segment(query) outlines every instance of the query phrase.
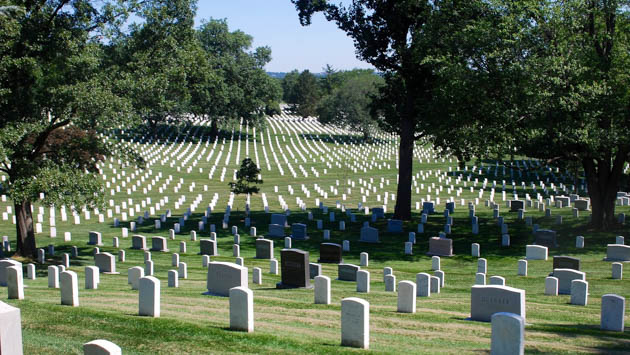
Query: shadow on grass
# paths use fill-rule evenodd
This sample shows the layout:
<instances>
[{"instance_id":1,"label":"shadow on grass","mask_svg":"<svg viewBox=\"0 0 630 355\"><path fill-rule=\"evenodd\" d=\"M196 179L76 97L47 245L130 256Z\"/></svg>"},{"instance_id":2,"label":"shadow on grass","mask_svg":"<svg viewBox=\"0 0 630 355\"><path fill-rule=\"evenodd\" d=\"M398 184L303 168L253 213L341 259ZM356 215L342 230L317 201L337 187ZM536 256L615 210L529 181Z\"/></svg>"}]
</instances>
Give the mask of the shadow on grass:
<instances>
[{"instance_id":1,"label":"shadow on grass","mask_svg":"<svg viewBox=\"0 0 630 355\"><path fill-rule=\"evenodd\" d=\"M72 245L55 245L55 255L51 256L47 254L44 264L39 264L35 258L31 262L35 265L37 277L48 277L48 266L62 265L62 255L66 253L71 255ZM89 246L84 247L77 247L78 252L78 256L74 258L70 257L70 267L89 265L93 265L93 247ZM42 248L44 249L48 252L47 248Z\"/></svg>"},{"instance_id":2,"label":"shadow on grass","mask_svg":"<svg viewBox=\"0 0 630 355\"><path fill-rule=\"evenodd\" d=\"M408 232L415 231L420 220L420 212L412 213L412 220L404 222L404 233L387 233L387 220L383 218L371 223L371 217L355 210L356 222L352 223L349 216L335 208L329 208L329 212L335 212L336 222L330 222L328 215L316 208L303 211L294 211L287 217L288 223L305 223L310 240L293 240L293 246L318 256L320 243L327 242L342 244L344 240L350 241L350 251L342 253L344 257L359 258L360 252L368 252L372 261L383 261L396 260L414 262L428 258L429 238L437 235L444 229L445 217L440 213L430 215L422 234L416 233L416 243L413 247L413 255L404 255L404 243L408 241ZM510 247L501 247L501 231L494 218L484 211L478 217L480 226L478 235L472 235L470 218L455 215L451 234L446 237L453 240L454 259L463 262L473 261L477 258L471 256L471 243L479 243L484 257L508 258L525 256L525 245L534 243L531 227L526 225L525 221L515 219L516 212L507 212L503 214L509 226ZM557 231L559 247L550 249L550 254L586 254L605 253L606 244L610 242L610 232L596 232L587 230L586 218L575 220L559 225L554 225L555 218L535 217L532 223L539 224L541 228L551 228ZM199 222L203 220L206 211L192 213L182 227L177 239L181 241L194 230L198 239L210 237L210 225L214 223L220 248L231 246L231 226L238 226L241 237L241 248L248 247L255 249L255 238L249 236L249 229L244 227L245 211L237 209L231 212L226 230L222 228L224 213L216 210L207 216L204 231L197 231ZM130 234L141 234L150 237L155 235L168 236L168 229L173 229L174 224L180 222L180 217L171 216L162 224L162 229L156 230L152 222L137 226L137 230ZM263 211L250 211L251 227L256 227L258 236L266 236L272 215ZM379 230L379 238L381 242L377 244L360 242L360 230L366 221ZM586 249L575 249L575 239L576 235L584 235L586 239ZM323 229L330 229L330 240L323 240ZM346 221L346 231L339 231L339 221ZM283 239L274 239L276 249L283 246ZM324 221L322 231L316 228L317 219ZM113 229L129 226L130 222L121 222L119 227L109 226ZM313 220L308 220L308 211L313 213ZM285 229L285 235L290 235L290 229Z\"/></svg>"},{"instance_id":3,"label":"shadow on grass","mask_svg":"<svg viewBox=\"0 0 630 355\"><path fill-rule=\"evenodd\" d=\"M599 325L595 324L560 324L547 323L543 324L533 324L528 326L527 329L530 330L553 333L564 336L575 337L579 335L605 336L610 338L623 339L628 341L626 346L630 346L630 338L627 336L630 335L630 330L627 326L623 332L606 331L601 329Z\"/></svg>"},{"instance_id":4,"label":"shadow on grass","mask_svg":"<svg viewBox=\"0 0 630 355\"><path fill-rule=\"evenodd\" d=\"M534 324L526 326L526 331L538 331L553 334L559 336L570 338L576 338L583 335L611 339L605 346L601 346L588 348L596 352L604 354L619 353L624 353L626 354L630 352L630 329L626 327L624 332L605 331L600 329L599 325L579 324L575 325L559 324ZM541 351L535 351L537 354Z\"/></svg>"},{"instance_id":5,"label":"shadow on grass","mask_svg":"<svg viewBox=\"0 0 630 355\"><path fill-rule=\"evenodd\" d=\"M450 317L450 319L460 321L475 321L473 320L469 317L463 318L461 317L457 317L453 316L455 317ZM480 322L483 323L489 323L487 322Z\"/></svg>"}]
</instances>

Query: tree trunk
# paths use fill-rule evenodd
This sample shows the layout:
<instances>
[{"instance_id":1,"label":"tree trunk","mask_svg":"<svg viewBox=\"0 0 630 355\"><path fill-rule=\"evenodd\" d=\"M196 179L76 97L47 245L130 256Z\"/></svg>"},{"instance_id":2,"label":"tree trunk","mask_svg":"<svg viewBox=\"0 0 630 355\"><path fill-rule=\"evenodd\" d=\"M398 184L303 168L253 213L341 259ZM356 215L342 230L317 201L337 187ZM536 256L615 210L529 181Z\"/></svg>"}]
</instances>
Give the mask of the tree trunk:
<instances>
[{"instance_id":1,"label":"tree trunk","mask_svg":"<svg viewBox=\"0 0 630 355\"><path fill-rule=\"evenodd\" d=\"M574 176L574 194L578 194L579 188L578 190L579 176L579 164L576 163L574 167L574 172L573 170Z\"/></svg>"},{"instance_id":2,"label":"tree trunk","mask_svg":"<svg viewBox=\"0 0 630 355\"><path fill-rule=\"evenodd\" d=\"M464 156L461 151L457 150L455 153L455 156L458 160L458 167L460 170L464 170L466 162L466 160Z\"/></svg>"},{"instance_id":3,"label":"tree trunk","mask_svg":"<svg viewBox=\"0 0 630 355\"><path fill-rule=\"evenodd\" d=\"M211 121L211 128L210 133L211 141L214 142L218 137L218 125L217 120L216 118Z\"/></svg>"},{"instance_id":4,"label":"tree trunk","mask_svg":"<svg viewBox=\"0 0 630 355\"><path fill-rule=\"evenodd\" d=\"M157 138L158 128L158 119L155 117L147 117L147 121L149 129L149 133L151 137L156 138Z\"/></svg>"},{"instance_id":5,"label":"tree trunk","mask_svg":"<svg viewBox=\"0 0 630 355\"><path fill-rule=\"evenodd\" d=\"M599 192L591 193L589 187L589 195L591 199L592 217L591 224L593 228L600 230L605 230L611 227L615 222L614 215L616 198L607 198L610 192L617 190L609 187L599 186L595 189L604 189L604 193Z\"/></svg>"},{"instance_id":6,"label":"tree trunk","mask_svg":"<svg viewBox=\"0 0 630 355\"><path fill-rule=\"evenodd\" d=\"M411 220L411 193L412 179L413 161L414 129L413 119L408 118L402 118L401 123L399 155L399 174L394 219L407 220Z\"/></svg>"},{"instance_id":7,"label":"tree trunk","mask_svg":"<svg viewBox=\"0 0 630 355\"><path fill-rule=\"evenodd\" d=\"M582 162L585 172L592 211L592 218L591 223L594 228L600 230L606 230L616 223L614 214L615 210L616 194L618 190L623 170L624 165L628 152L622 149L614 159L584 159Z\"/></svg>"},{"instance_id":8,"label":"tree trunk","mask_svg":"<svg viewBox=\"0 0 630 355\"><path fill-rule=\"evenodd\" d=\"M15 202L16 223L17 235L17 246L16 255L27 257L37 257L36 253L37 253L36 243L33 226L33 220L30 202L26 201Z\"/></svg>"}]
</instances>

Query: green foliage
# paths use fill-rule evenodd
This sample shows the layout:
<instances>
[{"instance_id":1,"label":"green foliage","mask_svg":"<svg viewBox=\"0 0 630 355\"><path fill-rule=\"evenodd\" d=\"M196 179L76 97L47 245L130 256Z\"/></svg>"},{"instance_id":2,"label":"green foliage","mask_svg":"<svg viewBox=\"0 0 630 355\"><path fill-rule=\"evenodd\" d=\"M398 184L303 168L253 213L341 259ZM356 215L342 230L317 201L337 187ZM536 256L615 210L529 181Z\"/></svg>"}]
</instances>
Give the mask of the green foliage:
<instances>
[{"instance_id":1,"label":"green foliage","mask_svg":"<svg viewBox=\"0 0 630 355\"><path fill-rule=\"evenodd\" d=\"M319 104L317 110L319 121L325 124L330 124L342 127L346 127L363 133L365 138L369 137L370 131L376 123L373 119L370 110L372 99L377 93L378 87L383 82L382 78L374 73L370 70L354 70L345 72L333 72L328 74L322 81L325 87L329 87L330 93L323 98Z\"/></svg>"},{"instance_id":2,"label":"green foliage","mask_svg":"<svg viewBox=\"0 0 630 355\"><path fill-rule=\"evenodd\" d=\"M229 184L231 192L237 194L248 194L246 195L254 194L259 192L259 187L255 185L263 184L263 180L257 178L260 173L260 169L256 165L250 158L247 158L242 161L240 169L236 172L237 182L230 182Z\"/></svg>"},{"instance_id":3,"label":"green foliage","mask_svg":"<svg viewBox=\"0 0 630 355\"><path fill-rule=\"evenodd\" d=\"M30 203L38 199L40 193L45 193L44 204L98 207L102 202L99 194L102 189L100 181L89 175L96 171L96 163L106 155L112 157L138 157L130 148L102 138L114 134L114 129L133 127L137 122L130 101L122 95L125 80L106 58L101 39L126 15L129 4L106 0L97 5L90 1L79 0L71 2L63 1L30 2L12 1L6 6L17 6L19 10L3 11L0 21L0 170L9 176L3 187L16 205L18 241L17 250L22 256L35 254L35 239L33 233Z\"/></svg>"},{"instance_id":4,"label":"green foliage","mask_svg":"<svg viewBox=\"0 0 630 355\"><path fill-rule=\"evenodd\" d=\"M299 76L296 85L296 105L297 103L296 113L304 117L313 116L316 114L316 109L320 98L319 85L316 77L307 70L304 70Z\"/></svg>"},{"instance_id":5,"label":"green foliage","mask_svg":"<svg viewBox=\"0 0 630 355\"><path fill-rule=\"evenodd\" d=\"M32 180L20 179L11 184L10 189L10 196L15 201L30 201L42 191L47 191L43 199L39 200L42 205L49 206L58 205L74 206L76 212L80 212L80 206L86 206L93 208L104 208L103 188L99 180L81 170L78 170L71 166L47 163L39 169L37 178Z\"/></svg>"},{"instance_id":6,"label":"green foliage","mask_svg":"<svg viewBox=\"0 0 630 355\"><path fill-rule=\"evenodd\" d=\"M327 65L323 68L324 72L324 76L321 80L321 91L323 96L327 96L333 94L333 89L339 86L339 79L342 78L338 75L345 72L336 71L330 64L325 64ZM353 70L358 72L358 69Z\"/></svg>"},{"instance_id":7,"label":"green foliage","mask_svg":"<svg viewBox=\"0 0 630 355\"><path fill-rule=\"evenodd\" d=\"M105 157L116 157L142 165L142 159L115 136L123 130L128 131L143 121L156 132L159 124L187 119L190 115L206 115L216 122L243 118L251 124L259 125L264 114L278 112L280 91L278 82L268 77L262 67L271 60L271 49L262 47L250 52L252 37L239 31L230 32L225 21L210 20L197 31L193 28L196 5L194 0L111 1L95 2L80 0L71 2L60 0L40 2L13 1L0 4L0 168L9 178L4 188L17 205L18 252L24 255L34 252L35 247L30 206L44 192L46 204L100 207L102 187L90 174L97 172L97 163ZM132 14L141 20L123 29Z\"/></svg>"},{"instance_id":8,"label":"green foliage","mask_svg":"<svg viewBox=\"0 0 630 355\"><path fill-rule=\"evenodd\" d=\"M209 19L196 32L196 36L204 56L197 61L204 63L196 77L196 82L192 89L194 111L212 118L214 123L243 118L250 124L259 125L266 113L273 113L279 110L279 102L281 95L281 88L277 81L265 74L264 67L271 59L271 50L267 47L260 47L249 53L253 38L239 30L230 32L226 20Z\"/></svg>"},{"instance_id":9,"label":"green foliage","mask_svg":"<svg viewBox=\"0 0 630 355\"><path fill-rule=\"evenodd\" d=\"M423 137L446 154L454 154L461 160L492 155L498 157L517 153L550 161L567 160L580 161L584 169L593 206L594 226L601 227L613 222L616 193L622 179L624 163L630 160L630 5L628 1L478 1L354 1L345 7L328 1L293 0L302 23L308 26L314 13L321 12L354 39L358 57L370 63L384 73L385 84L373 104L373 112L382 128L400 135L400 175L396 215L408 219L412 141Z\"/></svg>"},{"instance_id":10,"label":"green foliage","mask_svg":"<svg viewBox=\"0 0 630 355\"><path fill-rule=\"evenodd\" d=\"M304 71L298 74L298 70L294 70L286 75L282 83L284 101L289 104L294 112L304 117L312 116L316 115L318 103L321 97L320 86L317 77L307 70Z\"/></svg>"},{"instance_id":11,"label":"green foliage","mask_svg":"<svg viewBox=\"0 0 630 355\"><path fill-rule=\"evenodd\" d=\"M242 118L257 126L266 112L274 112L278 107L280 88L276 81L267 76L263 68L271 59L271 50L265 46L249 52L253 38L241 31L230 32L226 20L211 19L203 22L199 29L194 29L195 2L188 0L172 1L155 1L143 3L138 10L144 22L133 24L129 33L119 33L108 48L111 62L124 74L124 89L131 100L135 110L156 133L158 125L173 121L184 121L191 115L205 116L213 120L214 127L221 123Z\"/></svg>"},{"instance_id":12,"label":"green foliage","mask_svg":"<svg viewBox=\"0 0 630 355\"><path fill-rule=\"evenodd\" d=\"M530 35L535 44L536 54L529 57L525 62L526 68L531 76L531 85L535 87L529 99L530 106L522 109L529 116L522 133L529 141L521 146L526 153L546 158L581 159L586 158L608 160L618 152L628 153L630 149L630 37L630 10L628 1L597 2L568 1L562 5L550 3L540 8L536 18L543 16L538 26L532 29ZM546 152L536 152L534 146L544 144Z\"/></svg>"},{"instance_id":13,"label":"green foliage","mask_svg":"<svg viewBox=\"0 0 630 355\"><path fill-rule=\"evenodd\" d=\"M283 92L283 101L291 105L295 105L297 102L297 95L296 90L297 80L299 76L299 72L297 70L293 70L285 75L281 83L282 88Z\"/></svg>"},{"instance_id":14,"label":"green foliage","mask_svg":"<svg viewBox=\"0 0 630 355\"><path fill-rule=\"evenodd\" d=\"M121 80L108 70L101 48L95 40L108 22L113 21L87 1L77 1L63 5L65 2L49 2L43 6L25 5L22 12L13 12L14 16L1 16L0 21L0 83L0 148L1 170L9 175L9 185L5 187L15 201L30 201L38 198L40 192L46 193L48 203L63 203L66 195L84 196L89 203L97 187L73 190L60 188L64 193L58 193L57 184L48 185L40 183L48 176L55 176L61 180L63 175L78 179L76 171L94 171L95 163L102 155L115 156L118 149L112 144L101 143L97 136L110 133L111 128L132 126L136 123L128 100L118 95L117 87Z\"/></svg>"},{"instance_id":15,"label":"green foliage","mask_svg":"<svg viewBox=\"0 0 630 355\"><path fill-rule=\"evenodd\" d=\"M538 7L532 16L538 23L529 33L534 53L523 62L531 79L528 86L532 88L528 107L522 107L520 114L526 119L518 124L518 149L526 154L542 158L580 161L584 169L593 207L593 226L606 229L616 222L614 213L616 197L622 178L625 162L630 161L630 40L630 1L585 2L573 0L561 4L550 2Z\"/></svg>"},{"instance_id":16,"label":"green foliage","mask_svg":"<svg viewBox=\"0 0 630 355\"><path fill-rule=\"evenodd\" d=\"M14 5L7 5L9 6L0 5L0 16L11 16L20 15L24 14L24 10L23 7Z\"/></svg>"},{"instance_id":17,"label":"green foliage","mask_svg":"<svg viewBox=\"0 0 630 355\"><path fill-rule=\"evenodd\" d=\"M577 1L558 1L491 2L481 16L470 21L468 26L444 35L443 39L458 49L458 61L436 55L428 58L439 70L439 88L436 97L438 104L431 111L449 118L441 126L438 121L432 128L430 138L435 145L459 153L460 157L517 154L538 158L564 166L577 161L584 170L593 209L593 225L600 229L613 224L616 195L623 179L623 166L630 158L630 94L630 12L627 1L587 2Z\"/></svg>"},{"instance_id":18,"label":"green foliage","mask_svg":"<svg viewBox=\"0 0 630 355\"><path fill-rule=\"evenodd\" d=\"M444 118L435 107L443 103L436 99L441 91L439 66L429 59L434 58L446 58L453 61L459 61L458 48L445 40L453 37L449 33L457 33L468 28L470 21L482 15L487 2L477 1L419 1L415 0L383 1L361 0L345 5L327 1L292 0L298 10L301 23L308 26L314 13L320 12L353 39L358 58L370 63L383 74L385 85L380 86L378 98L372 103L372 113L382 129L400 135L399 183L394 218L408 220L411 216L411 186L413 162L413 146L415 140L429 136L444 125Z\"/></svg>"},{"instance_id":19,"label":"green foliage","mask_svg":"<svg viewBox=\"0 0 630 355\"><path fill-rule=\"evenodd\" d=\"M193 21L195 13L194 0L176 0L174 1L150 1L140 3L136 14L144 21L140 24L132 23L129 33L121 33L113 40L109 52L113 63L125 78L124 84L125 96L130 99L136 111L154 130L159 123L163 123L168 119L178 119L189 112L191 96L189 89L189 81L199 69L195 60L201 57L194 39Z\"/></svg>"}]
</instances>

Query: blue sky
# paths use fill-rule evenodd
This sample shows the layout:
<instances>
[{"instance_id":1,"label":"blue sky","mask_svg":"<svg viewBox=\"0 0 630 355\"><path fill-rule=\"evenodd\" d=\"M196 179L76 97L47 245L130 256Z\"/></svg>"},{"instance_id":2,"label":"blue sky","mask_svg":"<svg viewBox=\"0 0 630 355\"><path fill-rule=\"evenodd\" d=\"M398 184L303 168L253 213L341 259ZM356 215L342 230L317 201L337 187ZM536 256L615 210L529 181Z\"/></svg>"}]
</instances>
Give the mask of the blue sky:
<instances>
[{"instance_id":1,"label":"blue sky","mask_svg":"<svg viewBox=\"0 0 630 355\"><path fill-rule=\"evenodd\" d=\"M333 23L327 22L321 14L317 14L313 19L313 23L307 27L301 27L294 5L288 0L199 0L196 21L196 25L200 24L202 19L214 18L219 19L226 18L231 31L238 29L254 37L254 47L263 46L271 46L273 59L266 67L266 71L277 72L287 72L294 69L302 70L307 69L313 72L321 72L323 67L328 63L338 70L349 70L355 68L372 68L370 64L357 60L352 40Z\"/></svg>"}]
</instances>

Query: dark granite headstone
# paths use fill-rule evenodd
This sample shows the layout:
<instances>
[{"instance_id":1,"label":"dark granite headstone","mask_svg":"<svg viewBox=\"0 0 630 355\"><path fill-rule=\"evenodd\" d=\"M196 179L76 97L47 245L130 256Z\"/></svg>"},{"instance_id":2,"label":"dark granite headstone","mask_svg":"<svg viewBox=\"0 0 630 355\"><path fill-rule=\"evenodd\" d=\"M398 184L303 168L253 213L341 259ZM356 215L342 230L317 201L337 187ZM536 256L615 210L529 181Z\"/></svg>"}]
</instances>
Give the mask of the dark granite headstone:
<instances>
[{"instance_id":1,"label":"dark granite headstone","mask_svg":"<svg viewBox=\"0 0 630 355\"><path fill-rule=\"evenodd\" d=\"M278 224L282 226L286 226L287 220L287 219L286 215L282 214L272 214L271 219L271 223L269 224Z\"/></svg>"},{"instance_id":2,"label":"dark granite headstone","mask_svg":"<svg viewBox=\"0 0 630 355\"><path fill-rule=\"evenodd\" d=\"M387 232L390 233L402 233L403 231L403 221L401 220L390 219L389 221L388 219Z\"/></svg>"},{"instance_id":3,"label":"dark granite headstone","mask_svg":"<svg viewBox=\"0 0 630 355\"><path fill-rule=\"evenodd\" d=\"M570 206L570 198L566 196L557 196L556 195L555 200L558 201L562 203L562 207L565 207Z\"/></svg>"},{"instance_id":4,"label":"dark granite headstone","mask_svg":"<svg viewBox=\"0 0 630 355\"><path fill-rule=\"evenodd\" d=\"M90 231L89 234L89 240L87 244L90 245L94 245L101 246L103 245L101 237L101 233L99 232Z\"/></svg>"},{"instance_id":5,"label":"dark granite headstone","mask_svg":"<svg viewBox=\"0 0 630 355\"><path fill-rule=\"evenodd\" d=\"M518 212L519 209L525 210L525 206L524 201L520 200L512 200L510 203L510 211L513 212Z\"/></svg>"},{"instance_id":6,"label":"dark granite headstone","mask_svg":"<svg viewBox=\"0 0 630 355\"><path fill-rule=\"evenodd\" d=\"M357 273L360 269L360 267L356 265L350 264L339 264L338 267L338 280L345 281L356 281L357 279Z\"/></svg>"},{"instance_id":7,"label":"dark granite headstone","mask_svg":"<svg viewBox=\"0 0 630 355\"><path fill-rule=\"evenodd\" d=\"M277 288L310 288L309 253L298 249L283 249L281 252L281 282L276 285Z\"/></svg>"},{"instance_id":8,"label":"dark granite headstone","mask_svg":"<svg viewBox=\"0 0 630 355\"><path fill-rule=\"evenodd\" d=\"M452 239L432 237L429 241L429 251L426 255L445 256L452 256L453 254Z\"/></svg>"},{"instance_id":9,"label":"dark granite headstone","mask_svg":"<svg viewBox=\"0 0 630 355\"><path fill-rule=\"evenodd\" d=\"M455 209L455 203L453 202L447 202L446 205L446 209L449 210L450 214L453 214Z\"/></svg>"},{"instance_id":10,"label":"dark granite headstone","mask_svg":"<svg viewBox=\"0 0 630 355\"><path fill-rule=\"evenodd\" d=\"M370 227L362 227L360 233L360 241L363 242L378 243L379 241L379 236L378 229Z\"/></svg>"},{"instance_id":11,"label":"dark granite headstone","mask_svg":"<svg viewBox=\"0 0 630 355\"><path fill-rule=\"evenodd\" d=\"M291 238L295 240L306 240L310 238L307 235L307 229L305 224L297 223L295 223L291 225Z\"/></svg>"},{"instance_id":12,"label":"dark granite headstone","mask_svg":"<svg viewBox=\"0 0 630 355\"><path fill-rule=\"evenodd\" d=\"M310 279L314 279L316 276L320 276L321 274L321 265L316 263L310 263L309 265L309 269Z\"/></svg>"},{"instance_id":13,"label":"dark granite headstone","mask_svg":"<svg viewBox=\"0 0 630 355\"><path fill-rule=\"evenodd\" d=\"M567 256L554 256L553 259L553 269L572 269L578 271L580 271L580 260L581 259Z\"/></svg>"},{"instance_id":14,"label":"dark granite headstone","mask_svg":"<svg viewBox=\"0 0 630 355\"><path fill-rule=\"evenodd\" d=\"M269 224L269 234L266 236L273 238L283 238L285 237L284 230L284 225L282 224Z\"/></svg>"},{"instance_id":15,"label":"dark granite headstone","mask_svg":"<svg viewBox=\"0 0 630 355\"><path fill-rule=\"evenodd\" d=\"M321 243L320 246L320 257L318 262L323 263L331 263L338 264L343 262L342 257L342 246L338 244L334 243Z\"/></svg>"},{"instance_id":16,"label":"dark granite headstone","mask_svg":"<svg viewBox=\"0 0 630 355\"><path fill-rule=\"evenodd\" d=\"M217 251L216 242L212 240L208 239L201 239L200 242L200 255L207 255L211 256L218 255Z\"/></svg>"},{"instance_id":17,"label":"dark granite headstone","mask_svg":"<svg viewBox=\"0 0 630 355\"><path fill-rule=\"evenodd\" d=\"M376 217L377 218L385 218L384 209L379 207L374 207L376 208L372 208L372 215Z\"/></svg>"},{"instance_id":18,"label":"dark granite headstone","mask_svg":"<svg viewBox=\"0 0 630 355\"><path fill-rule=\"evenodd\" d=\"M271 259L274 257L273 242L272 240L264 239L261 238L256 240L256 258L259 259Z\"/></svg>"},{"instance_id":19,"label":"dark granite headstone","mask_svg":"<svg viewBox=\"0 0 630 355\"><path fill-rule=\"evenodd\" d=\"M590 200L584 199L576 199L574 202L574 206L580 211L585 211L589 210L590 204Z\"/></svg>"},{"instance_id":20,"label":"dark granite headstone","mask_svg":"<svg viewBox=\"0 0 630 355\"><path fill-rule=\"evenodd\" d=\"M162 237L152 237L152 247L150 250L155 251L168 252L166 238Z\"/></svg>"},{"instance_id":21,"label":"dark granite headstone","mask_svg":"<svg viewBox=\"0 0 630 355\"><path fill-rule=\"evenodd\" d=\"M140 235L133 235L132 238L132 249L145 250L147 250L146 243L146 239L144 236Z\"/></svg>"},{"instance_id":22,"label":"dark granite headstone","mask_svg":"<svg viewBox=\"0 0 630 355\"><path fill-rule=\"evenodd\" d=\"M429 214L433 214L435 210L435 206L434 202L433 202L428 201L423 203L422 208L423 213Z\"/></svg>"},{"instance_id":23,"label":"dark granite headstone","mask_svg":"<svg viewBox=\"0 0 630 355\"><path fill-rule=\"evenodd\" d=\"M545 246L549 248L553 248L557 247L557 234L555 231L543 229L539 229L534 232L535 239L534 244L539 245Z\"/></svg>"}]
</instances>

